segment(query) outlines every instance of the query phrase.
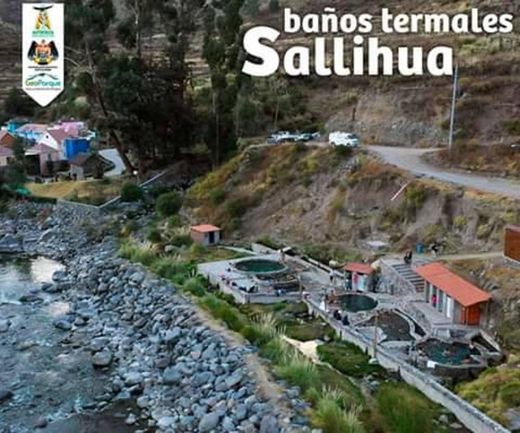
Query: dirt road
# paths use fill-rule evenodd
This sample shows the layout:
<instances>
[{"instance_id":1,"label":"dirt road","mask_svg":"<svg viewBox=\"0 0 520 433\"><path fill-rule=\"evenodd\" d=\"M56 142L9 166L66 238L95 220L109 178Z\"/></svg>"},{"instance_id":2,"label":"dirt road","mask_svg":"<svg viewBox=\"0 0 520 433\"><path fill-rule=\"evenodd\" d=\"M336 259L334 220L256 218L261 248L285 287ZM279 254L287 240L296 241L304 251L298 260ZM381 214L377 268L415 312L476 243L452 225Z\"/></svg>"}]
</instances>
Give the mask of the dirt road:
<instances>
[{"instance_id":1,"label":"dirt road","mask_svg":"<svg viewBox=\"0 0 520 433\"><path fill-rule=\"evenodd\" d=\"M386 162L419 176L424 176L478 190L520 200L520 182L508 179L483 175L452 171L436 167L423 160L422 156L427 153L436 151L436 149L421 149L379 146L366 146L368 150L382 158Z\"/></svg>"}]
</instances>

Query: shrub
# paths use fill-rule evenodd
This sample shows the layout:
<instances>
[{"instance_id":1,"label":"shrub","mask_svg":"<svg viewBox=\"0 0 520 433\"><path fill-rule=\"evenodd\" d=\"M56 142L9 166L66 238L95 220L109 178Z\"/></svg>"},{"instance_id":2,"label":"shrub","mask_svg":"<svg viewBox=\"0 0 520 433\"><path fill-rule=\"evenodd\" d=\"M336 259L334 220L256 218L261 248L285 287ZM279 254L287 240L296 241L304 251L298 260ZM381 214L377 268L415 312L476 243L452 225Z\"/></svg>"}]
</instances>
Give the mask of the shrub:
<instances>
[{"instance_id":1,"label":"shrub","mask_svg":"<svg viewBox=\"0 0 520 433\"><path fill-rule=\"evenodd\" d=\"M176 235L171 239L170 244L177 247L187 247L192 245L193 241L189 235Z\"/></svg>"},{"instance_id":2,"label":"shrub","mask_svg":"<svg viewBox=\"0 0 520 433\"><path fill-rule=\"evenodd\" d=\"M467 217L463 216L465 215L460 215L456 217L455 218L453 224L455 228L459 229L460 230L466 227L468 223Z\"/></svg>"},{"instance_id":3,"label":"shrub","mask_svg":"<svg viewBox=\"0 0 520 433\"><path fill-rule=\"evenodd\" d=\"M500 399L510 407L520 407L520 382L512 382L507 384L501 388L499 393Z\"/></svg>"},{"instance_id":4,"label":"shrub","mask_svg":"<svg viewBox=\"0 0 520 433\"><path fill-rule=\"evenodd\" d=\"M406 209L410 212L415 212L420 209L423 205L427 197L425 188L422 185L417 184L411 185L405 190L405 205Z\"/></svg>"},{"instance_id":5,"label":"shrub","mask_svg":"<svg viewBox=\"0 0 520 433\"><path fill-rule=\"evenodd\" d=\"M334 149L335 149L335 153L338 157L343 158L347 158L353 155L353 150L351 147L345 146L335 146Z\"/></svg>"},{"instance_id":6,"label":"shrub","mask_svg":"<svg viewBox=\"0 0 520 433\"><path fill-rule=\"evenodd\" d=\"M162 239L162 237L161 232L157 229L151 229L148 234L147 239L149 241L155 244L161 243Z\"/></svg>"},{"instance_id":7,"label":"shrub","mask_svg":"<svg viewBox=\"0 0 520 433\"><path fill-rule=\"evenodd\" d=\"M174 215L178 213L182 206L182 198L179 193L175 192L168 192L170 193L163 194L158 197L156 204L156 209L157 213L163 217L169 217Z\"/></svg>"},{"instance_id":8,"label":"shrub","mask_svg":"<svg viewBox=\"0 0 520 433\"><path fill-rule=\"evenodd\" d=\"M157 199L158 197L171 191L170 187L163 184L159 184L151 187L148 191L149 195L154 198Z\"/></svg>"},{"instance_id":9,"label":"shrub","mask_svg":"<svg viewBox=\"0 0 520 433\"><path fill-rule=\"evenodd\" d=\"M122 187L121 192L121 200L124 202L132 202L140 200L143 196L143 192L139 186L133 182L125 182Z\"/></svg>"},{"instance_id":10,"label":"shrub","mask_svg":"<svg viewBox=\"0 0 520 433\"><path fill-rule=\"evenodd\" d=\"M504 126L506 130L509 134L517 136L520 135L520 119L516 119L514 120L504 121Z\"/></svg>"},{"instance_id":11,"label":"shrub","mask_svg":"<svg viewBox=\"0 0 520 433\"><path fill-rule=\"evenodd\" d=\"M157 255L153 249L150 245L145 245L141 247L128 242L121 245L119 252L120 256L130 261L140 263L146 266L150 265L157 259Z\"/></svg>"},{"instance_id":12,"label":"shrub","mask_svg":"<svg viewBox=\"0 0 520 433\"><path fill-rule=\"evenodd\" d=\"M404 384L390 383L382 384L376 395L376 398L380 412L386 420L391 432L396 433L431 433L433 429L432 421L434 417L430 406L430 402L418 391Z\"/></svg>"},{"instance_id":13,"label":"shrub","mask_svg":"<svg viewBox=\"0 0 520 433\"><path fill-rule=\"evenodd\" d=\"M382 373L383 369L378 366L369 364L369 357L363 351L353 344L345 342L334 342L318 346L318 354L321 360L329 364L337 370L346 375L352 377L360 378L372 374Z\"/></svg>"},{"instance_id":14,"label":"shrub","mask_svg":"<svg viewBox=\"0 0 520 433\"><path fill-rule=\"evenodd\" d=\"M152 270L158 275L163 278L172 280L181 277L181 278L176 280L177 282L181 280L183 281L189 274L192 269L192 266L186 263L178 261L176 258L170 257L163 257L158 259L153 263Z\"/></svg>"},{"instance_id":15,"label":"shrub","mask_svg":"<svg viewBox=\"0 0 520 433\"><path fill-rule=\"evenodd\" d=\"M365 431L361 422L358 418L358 412L355 408L347 412L339 405L337 399L332 395L324 395L319 401L313 415L313 423L325 433L364 433Z\"/></svg>"},{"instance_id":16,"label":"shrub","mask_svg":"<svg viewBox=\"0 0 520 433\"><path fill-rule=\"evenodd\" d=\"M135 262L140 263L146 266L150 266L156 259L157 257L155 252L151 249L147 247L142 247L144 248L137 248L133 255L132 254L131 260Z\"/></svg>"},{"instance_id":17,"label":"shrub","mask_svg":"<svg viewBox=\"0 0 520 433\"><path fill-rule=\"evenodd\" d=\"M214 206L217 206L221 204L225 199L226 194L225 193L224 189L221 187L217 187L212 190L211 190L209 194L209 198L211 202Z\"/></svg>"},{"instance_id":18,"label":"shrub","mask_svg":"<svg viewBox=\"0 0 520 433\"><path fill-rule=\"evenodd\" d=\"M294 386L298 386L304 392L310 389L310 388L319 386L320 382L320 377L315 365L310 361L299 354L293 353L285 363L277 368L276 371L279 376Z\"/></svg>"},{"instance_id":19,"label":"shrub","mask_svg":"<svg viewBox=\"0 0 520 433\"><path fill-rule=\"evenodd\" d=\"M246 320L235 307L233 307L224 301L211 294L203 297L200 304L209 311L216 318L221 320L233 331L239 332L246 326Z\"/></svg>"},{"instance_id":20,"label":"shrub","mask_svg":"<svg viewBox=\"0 0 520 433\"><path fill-rule=\"evenodd\" d=\"M260 348L260 354L264 357L271 360L273 363L277 364L282 363L289 357L293 350L281 337L276 337Z\"/></svg>"},{"instance_id":21,"label":"shrub","mask_svg":"<svg viewBox=\"0 0 520 433\"><path fill-rule=\"evenodd\" d=\"M253 323L244 329L243 335L252 343L259 347L263 346L281 334L277 326L276 320L273 314L264 314L253 321Z\"/></svg>"},{"instance_id":22,"label":"shrub","mask_svg":"<svg viewBox=\"0 0 520 433\"><path fill-rule=\"evenodd\" d=\"M172 215L168 220L168 226L173 228L177 228L182 226L183 225L182 218L178 215Z\"/></svg>"},{"instance_id":23,"label":"shrub","mask_svg":"<svg viewBox=\"0 0 520 433\"><path fill-rule=\"evenodd\" d=\"M200 279L196 277L192 277L187 280L184 284L184 290L198 297L203 297L206 293L205 287L203 283Z\"/></svg>"},{"instance_id":24,"label":"shrub","mask_svg":"<svg viewBox=\"0 0 520 433\"><path fill-rule=\"evenodd\" d=\"M247 207L246 202L243 198L239 198L229 201L226 205L226 211L230 217L230 218L234 219L238 219L242 217L247 211Z\"/></svg>"}]
</instances>

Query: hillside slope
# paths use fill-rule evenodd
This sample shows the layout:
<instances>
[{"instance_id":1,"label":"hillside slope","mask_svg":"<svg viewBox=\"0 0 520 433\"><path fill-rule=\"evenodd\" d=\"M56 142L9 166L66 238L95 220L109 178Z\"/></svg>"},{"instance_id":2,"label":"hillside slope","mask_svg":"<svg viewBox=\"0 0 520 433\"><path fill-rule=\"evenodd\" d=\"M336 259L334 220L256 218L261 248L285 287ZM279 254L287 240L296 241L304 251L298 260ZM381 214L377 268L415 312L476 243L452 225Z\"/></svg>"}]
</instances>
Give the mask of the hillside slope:
<instances>
[{"instance_id":1,"label":"hillside slope","mask_svg":"<svg viewBox=\"0 0 520 433\"><path fill-rule=\"evenodd\" d=\"M363 153L344 157L331 148L309 148L298 145L273 147L251 147L200 181L189 192L190 211L198 222L210 221L225 226L227 237L256 239L264 237L303 247L318 247L324 255L335 256L334 251L365 253L367 241L380 240L387 242L392 249L399 250L412 247L418 242L444 241L446 252L470 252L500 249L503 226L508 223L520 222L520 203L463 190L431 181L415 179L396 169L379 163ZM392 197L409 181L409 187L392 202Z\"/></svg>"}]
</instances>

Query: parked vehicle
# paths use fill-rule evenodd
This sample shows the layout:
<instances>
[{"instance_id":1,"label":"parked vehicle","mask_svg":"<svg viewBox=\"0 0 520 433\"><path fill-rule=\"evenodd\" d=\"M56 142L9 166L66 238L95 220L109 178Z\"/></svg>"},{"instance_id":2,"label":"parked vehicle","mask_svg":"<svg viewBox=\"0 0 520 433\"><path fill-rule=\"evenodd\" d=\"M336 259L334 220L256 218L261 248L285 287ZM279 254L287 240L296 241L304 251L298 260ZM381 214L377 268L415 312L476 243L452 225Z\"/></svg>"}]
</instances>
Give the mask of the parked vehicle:
<instances>
[{"instance_id":1,"label":"parked vehicle","mask_svg":"<svg viewBox=\"0 0 520 433\"><path fill-rule=\"evenodd\" d=\"M337 131L337 132L330 133L329 138L329 143L334 146L343 146L350 147L354 148L359 147L360 143L359 137L355 134L351 133Z\"/></svg>"},{"instance_id":2,"label":"parked vehicle","mask_svg":"<svg viewBox=\"0 0 520 433\"><path fill-rule=\"evenodd\" d=\"M267 143L272 144L279 144L285 142L306 142L318 139L321 135L318 133L301 133L297 132L293 133L288 131L280 131L270 135L267 139Z\"/></svg>"},{"instance_id":3,"label":"parked vehicle","mask_svg":"<svg viewBox=\"0 0 520 433\"><path fill-rule=\"evenodd\" d=\"M303 133L298 135L296 141L303 142L307 142L319 139L321 135L321 134L317 132L315 133Z\"/></svg>"}]
</instances>

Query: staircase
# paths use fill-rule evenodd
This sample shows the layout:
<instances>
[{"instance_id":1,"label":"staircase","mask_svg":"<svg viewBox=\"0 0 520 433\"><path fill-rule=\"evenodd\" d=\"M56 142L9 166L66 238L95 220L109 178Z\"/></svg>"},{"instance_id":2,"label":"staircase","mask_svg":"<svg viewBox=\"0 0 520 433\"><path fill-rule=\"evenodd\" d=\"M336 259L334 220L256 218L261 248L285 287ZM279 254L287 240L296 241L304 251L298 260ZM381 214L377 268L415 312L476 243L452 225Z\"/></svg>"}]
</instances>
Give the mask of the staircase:
<instances>
[{"instance_id":1,"label":"staircase","mask_svg":"<svg viewBox=\"0 0 520 433\"><path fill-rule=\"evenodd\" d=\"M391 265L392 267L399 275L402 279L406 281L413 286L418 293L423 293L425 289L424 280L416 273L411 265L403 263ZM429 261L423 258L414 260L413 266L418 267L429 263Z\"/></svg>"}]
</instances>

